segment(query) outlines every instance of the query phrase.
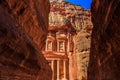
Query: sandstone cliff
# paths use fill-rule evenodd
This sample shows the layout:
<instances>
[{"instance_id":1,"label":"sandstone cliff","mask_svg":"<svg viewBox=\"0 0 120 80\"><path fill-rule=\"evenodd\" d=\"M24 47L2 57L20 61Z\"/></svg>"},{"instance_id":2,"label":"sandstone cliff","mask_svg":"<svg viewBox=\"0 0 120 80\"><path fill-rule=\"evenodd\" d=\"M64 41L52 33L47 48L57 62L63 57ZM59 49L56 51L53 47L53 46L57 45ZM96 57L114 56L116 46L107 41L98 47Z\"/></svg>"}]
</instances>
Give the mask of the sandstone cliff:
<instances>
[{"instance_id":1,"label":"sandstone cliff","mask_svg":"<svg viewBox=\"0 0 120 80\"><path fill-rule=\"evenodd\" d=\"M76 53L72 55L75 56L75 60L77 65L77 78L78 80L82 80L83 78L83 80L87 78L87 71L89 59L90 50L91 36L92 26L90 27L86 27L82 29L82 30L77 33L78 34L74 36L74 51L75 49L74 53Z\"/></svg>"},{"instance_id":2,"label":"sandstone cliff","mask_svg":"<svg viewBox=\"0 0 120 80\"><path fill-rule=\"evenodd\" d=\"M48 0L43 0L45 1L39 0L36 1L32 0L0 0L0 42L0 80L51 80L51 72L50 67L49 67L47 62L41 53L40 49L44 42L43 42L46 37L48 22L49 5Z\"/></svg>"},{"instance_id":3,"label":"sandstone cliff","mask_svg":"<svg viewBox=\"0 0 120 80\"><path fill-rule=\"evenodd\" d=\"M90 80L119 80L120 78L120 45L120 12L120 0L93 0L92 7L92 16L93 28L91 46L90 59L88 75L89 75L88 78Z\"/></svg>"},{"instance_id":4,"label":"sandstone cliff","mask_svg":"<svg viewBox=\"0 0 120 80\"><path fill-rule=\"evenodd\" d=\"M60 24L65 25L62 23L70 23L72 26L73 27L78 31L79 31L84 27L88 27L90 26L91 28L92 24L90 20L91 20L91 17L90 10L87 10L78 5L74 5L68 2L63 2L65 1L59 2L54 1L52 2L51 3L50 13L49 16L50 16L49 19L49 24L50 26L58 24L56 25L58 26L59 24L62 25Z\"/></svg>"},{"instance_id":5,"label":"sandstone cliff","mask_svg":"<svg viewBox=\"0 0 120 80\"><path fill-rule=\"evenodd\" d=\"M8 5L9 5L10 11L12 15L13 13L14 18L15 16L19 24L21 24L22 28L28 33L30 37L35 43L39 48L43 48L41 47L44 46L44 42L45 38L44 36L46 36L47 29L48 23L48 14L46 13L49 13L49 6L50 8L48 1L49 0L42 1L44 0L35 0L37 1L31 0L23 0L22 2L19 0L20 1L14 0L6 0ZM44 20L41 20L42 19Z\"/></svg>"},{"instance_id":6,"label":"sandstone cliff","mask_svg":"<svg viewBox=\"0 0 120 80\"><path fill-rule=\"evenodd\" d=\"M52 4L51 5L49 17L49 28L50 28L54 26L58 26L56 27L63 26L68 25L66 26L73 27L76 31L76 35L75 35L72 37L74 41L74 53L72 54L68 54L70 55L72 60L70 60L70 66L72 63L72 66L70 70L72 71L72 70L74 71L72 75L69 75L74 77L70 77L71 79L69 80L81 80L83 76L85 79L87 76L87 70L89 59L90 48L90 44L91 40L90 41L92 28L91 15L90 10L87 10L78 5L74 5L68 2L63 2L65 1L59 2L54 1L50 3Z\"/></svg>"}]
</instances>

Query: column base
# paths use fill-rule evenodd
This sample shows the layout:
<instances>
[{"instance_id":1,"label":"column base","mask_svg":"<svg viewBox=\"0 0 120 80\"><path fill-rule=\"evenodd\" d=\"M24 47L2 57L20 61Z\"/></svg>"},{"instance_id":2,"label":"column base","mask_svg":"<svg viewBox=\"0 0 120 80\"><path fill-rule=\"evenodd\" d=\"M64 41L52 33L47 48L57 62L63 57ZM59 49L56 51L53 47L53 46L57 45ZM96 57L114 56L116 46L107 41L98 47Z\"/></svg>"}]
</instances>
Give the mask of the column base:
<instances>
[{"instance_id":1,"label":"column base","mask_svg":"<svg viewBox=\"0 0 120 80\"><path fill-rule=\"evenodd\" d=\"M64 79L60 79L63 80L69 80L65 78L62 78Z\"/></svg>"},{"instance_id":2,"label":"column base","mask_svg":"<svg viewBox=\"0 0 120 80\"><path fill-rule=\"evenodd\" d=\"M56 79L59 80L61 79Z\"/></svg>"}]
</instances>

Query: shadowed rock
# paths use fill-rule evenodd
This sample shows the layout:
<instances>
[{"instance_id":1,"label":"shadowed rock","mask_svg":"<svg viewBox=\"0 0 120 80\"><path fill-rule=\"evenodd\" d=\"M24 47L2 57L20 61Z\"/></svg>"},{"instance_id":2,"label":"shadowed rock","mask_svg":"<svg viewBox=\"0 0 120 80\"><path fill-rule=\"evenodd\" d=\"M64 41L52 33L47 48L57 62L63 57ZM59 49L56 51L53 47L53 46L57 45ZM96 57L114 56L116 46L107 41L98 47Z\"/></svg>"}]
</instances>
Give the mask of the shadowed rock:
<instances>
[{"instance_id":1,"label":"shadowed rock","mask_svg":"<svg viewBox=\"0 0 120 80\"><path fill-rule=\"evenodd\" d=\"M88 80L119 80L120 78L120 45L120 12L120 7L119 9L120 4L120 0L93 0L92 7L92 16L93 26L91 49L90 59L88 75Z\"/></svg>"},{"instance_id":2,"label":"shadowed rock","mask_svg":"<svg viewBox=\"0 0 120 80\"><path fill-rule=\"evenodd\" d=\"M47 62L41 53L41 45L42 47L44 42L42 42L46 37L48 21L49 6L48 6L49 4L47 0L43 1L39 0L36 1L32 0L0 0L0 80L51 80L51 70Z\"/></svg>"}]
</instances>

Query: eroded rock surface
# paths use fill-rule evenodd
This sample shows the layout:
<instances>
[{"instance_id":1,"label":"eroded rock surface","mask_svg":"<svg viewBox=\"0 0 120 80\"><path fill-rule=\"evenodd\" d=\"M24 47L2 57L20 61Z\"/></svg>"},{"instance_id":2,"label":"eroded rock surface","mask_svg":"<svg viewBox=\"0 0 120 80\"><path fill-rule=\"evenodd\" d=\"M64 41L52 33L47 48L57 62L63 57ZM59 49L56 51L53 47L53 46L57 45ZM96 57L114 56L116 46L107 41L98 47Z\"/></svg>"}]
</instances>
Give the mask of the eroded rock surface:
<instances>
[{"instance_id":1,"label":"eroded rock surface","mask_svg":"<svg viewBox=\"0 0 120 80\"><path fill-rule=\"evenodd\" d=\"M40 49L44 42L42 42L46 37L48 22L49 4L47 0L42 1L40 0L35 1L33 0L0 0L0 80L51 80L51 70L49 66L48 67L48 63L45 59L41 53Z\"/></svg>"},{"instance_id":2,"label":"eroded rock surface","mask_svg":"<svg viewBox=\"0 0 120 80\"><path fill-rule=\"evenodd\" d=\"M83 28L82 29L82 30L76 33L78 34L74 36L74 53L76 53L72 56L75 56L74 60L76 61L77 67L77 79L80 80L84 79L82 80L86 79L85 80L87 79L87 71L89 59L90 49L91 38L92 26L87 27Z\"/></svg>"},{"instance_id":3,"label":"eroded rock surface","mask_svg":"<svg viewBox=\"0 0 120 80\"><path fill-rule=\"evenodd\" d=\"M119 80L120 78L120 45L120 12L120 0L109 0L111 1L105 0L93 0L92 7L92 16L93 26L92 39L91 43L92 42L91 46L90 59L88 75L88 80Z\"/></svg>"},{"instance_id":4,"label":"eroded rock surface","mask_svg":"<svg viewBox=\"0 0 120 80\"><path fill-rule=\"evenodd\" d=\"M49 20L49 25L52 26L66 25L66 22L68 26L68 23L70 27L72 24L72 28L73 27L78 31L80 31L83 27L87 27L92 26L92 24L90 20L91 20L91 15L90 10L87 10L78 5L74 5L68 2L65 2L64 0L61 2L54 1L50 3L51 5L50 12L49 17L50 15Z\"/></svg>"}]
</instances>

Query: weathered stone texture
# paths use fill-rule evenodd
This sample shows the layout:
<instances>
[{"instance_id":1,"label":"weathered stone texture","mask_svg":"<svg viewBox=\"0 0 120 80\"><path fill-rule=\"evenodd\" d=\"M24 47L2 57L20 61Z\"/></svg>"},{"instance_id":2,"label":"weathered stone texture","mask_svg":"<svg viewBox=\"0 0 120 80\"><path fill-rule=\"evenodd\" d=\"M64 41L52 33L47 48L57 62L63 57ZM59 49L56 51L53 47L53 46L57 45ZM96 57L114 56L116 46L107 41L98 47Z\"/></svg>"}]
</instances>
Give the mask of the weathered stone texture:
<instances>
[{"instance_id":1,"label":"weathered stone texture","mask_svg":"<svg viewBox=\"0 0 120 80\"><path fill-rule=\"evenodd\" d=\"M88 75L88 80L119 80L120 78L120 53L120 19L120 0L93 0L92 7L92 14L93 28L91 46L90 59Z\"/></svg>"},{"instance_id":2,"label":"weathered stone texture","mask_svg":"<svg viewBox=\"0 0 120 80\"><path fill-rule=\"evenodd\" d=\"M53 25L57 26L60 25L62 26L68 24L66 25L74 27L77 31L80 31L83 27L87 27L92 26L92 24L90 20L91 20L91 15L90 10L87 10L78 5L74 5L68 2L62 1L64 2L60 2L54 1L55 2L51 2L50 14L49 17L50 15L49 20L49 25L51 26L55 26Z\"/></svg>"},{"instance_id":3,"label":"weathered stone texture","mask_svg":"<svg viewBox=\"0 0 120 80\"><path fill-rule=\"evenodd\" d=\"M48 15L50 6L48 0L35 0L37 1L31 0L21 0L23 1L19 0L20 1L16 0L5 0L8 5L9 10L10 14L11 14L16 18L18 23L22 25L20 26L27 32L30 37L36 44L39 48L42 48L44 46L44 42L45 38L44 36L46 36L47 29L48 23Z\"/></svg>"},{"instance_id":4,"label":"weathered stone texture","mask_svg":"<svg viewBox=\"0 0 120 80\"><path fill-rule=\"evenodd\" d=\"M47 0L41 1L43 0L36 0L38 1L30 0L0 0L0 80L51 80L51 70L49 66L48 67L48 63L45 59L41 53L40 49L43 44L43 42L42 42L46 37L48 20L47 19L49 8L48 6L49 4ZM35 41L34 39L39 38L39 35L41 39L39 41ZM35 5L39 4L38 7L35 7ZM36 45L37 43L37 47Z\"/></svg>"},{"instance_id":5,"label":"weathered stone texture","mask_svg":"<svg viewBox=\"0 0 120 80\"><path fill-rule=\"evenodd\" d=\"M75 50L74 48L75 52L74 50L75 54L76 58L75 58L77 66L77 79L80 80L87 78L87 71L89 59L90 50L91 36L92 27L87 27L85 28L84 28L80 31L78 32L76 36L74 36L74 46Z\"/></svg>"}]
</instances>

